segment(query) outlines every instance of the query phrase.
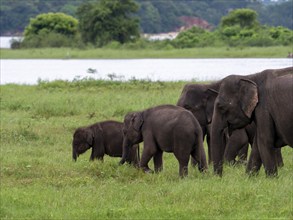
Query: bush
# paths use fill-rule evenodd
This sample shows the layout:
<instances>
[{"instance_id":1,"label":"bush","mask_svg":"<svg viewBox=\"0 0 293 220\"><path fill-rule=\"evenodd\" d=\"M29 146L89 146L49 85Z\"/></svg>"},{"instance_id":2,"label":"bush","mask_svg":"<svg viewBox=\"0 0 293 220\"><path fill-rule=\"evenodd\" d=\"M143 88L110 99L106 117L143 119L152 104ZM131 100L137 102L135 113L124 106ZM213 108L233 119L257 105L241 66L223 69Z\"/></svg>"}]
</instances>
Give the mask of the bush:
<instances>
[{"instance_id":1,"label":"bush","mask_svg":"<svg viewBox=\"0 0 293 220\"><path fill-rule=\"evenodd\" d=\"M217 38L216 34L197 27L192 27L192 28L186 31L179 33L179 35L173 40L172 44L177 48L188 48L197 47L214 46Z\"/></svg>"},{"instance_id":2,"label":"bush","mask_svg":"<svg viewBox=\"0 0 293 220\"><path fill-rule=\"evenodd\" d=\"M80 43L75 44L78 39L78 28L77 30L78 23L77 19L76 19L71 16L61 13L49 13L47 14L40 14L35 18L31 19L29 25L25 28L24 35L24 39L20 46L23 47L67 47L76 45L80 45Z\"/></svg>"},{"instance_id":3,"label":"bush","mask_svg":"<svg viewBox=\"0 0 293 220\"><path fill-rule=\"evenodd\" d=\"M81 41L78 36L71 37L67 36L57 33L53 32L49 33L43 32L42 31L37 35L35 35L29 38L25 38L21 44L21 47L26 48L32 48L57 47L81 47L82 42Z\"/></svg>"}]
</instances>

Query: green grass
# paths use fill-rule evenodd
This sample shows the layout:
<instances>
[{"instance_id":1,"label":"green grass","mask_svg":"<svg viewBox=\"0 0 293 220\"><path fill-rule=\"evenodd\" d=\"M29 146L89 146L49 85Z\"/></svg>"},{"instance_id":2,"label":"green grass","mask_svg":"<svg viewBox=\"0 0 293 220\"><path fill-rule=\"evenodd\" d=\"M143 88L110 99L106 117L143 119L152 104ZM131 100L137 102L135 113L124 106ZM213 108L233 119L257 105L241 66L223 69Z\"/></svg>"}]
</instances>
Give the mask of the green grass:
<instances>
[{"instance_id":1,"label":"green grass","mask_svg":"<svg viewBox=\"0 0 293 220\"><path fill-rule=\"evenodd\" d=\"M263 168L258 176L252 178L244 174L245 166L228 167L224 165L224 174L222 178L213 175L212 166L205 175L200 174L198 170L190 168L188 177L182 180L178 176L178 163L172 154L164 153L164 170L158 174L146 174L130 166L118 166L119 158L113 158L105 156L103 163L97 161L89 162L90 151L80 156L75 164L71 159L71 144L73 132L77 127L108 119L121 120L128 111L139 110L155 105L168 103L175 104L185 82L160 82L134 81L125 83L105 81L93 81L71 82L57 81L50 83L42 82L35 86L19 85L1 85L1 145L0 166L1 172L0 219L189 219L293 219L293 172L292 148L283 148L283 154L285 166L279 170L279 177L266 179Z\"/></svg>"},{"instance_id":2,"label":"green grass","mask_svg":"<svg viewBox=\"0 0 293 220\"><path fill-rule=\"evenodd\" d=\"M31 49L20 49L16 50L6 49L0 49L1 59L128 59L151 58L286 58L289 52L293 52L291 46L275 46L273 47L250 47L238 48L218 47L214 48L208 47L202 48L158 50L152 49L139 49L135 50L125 49L109 49L105 48L89 49L82 50L78 49L64 48Z\"/></svg>"}]
</instances>

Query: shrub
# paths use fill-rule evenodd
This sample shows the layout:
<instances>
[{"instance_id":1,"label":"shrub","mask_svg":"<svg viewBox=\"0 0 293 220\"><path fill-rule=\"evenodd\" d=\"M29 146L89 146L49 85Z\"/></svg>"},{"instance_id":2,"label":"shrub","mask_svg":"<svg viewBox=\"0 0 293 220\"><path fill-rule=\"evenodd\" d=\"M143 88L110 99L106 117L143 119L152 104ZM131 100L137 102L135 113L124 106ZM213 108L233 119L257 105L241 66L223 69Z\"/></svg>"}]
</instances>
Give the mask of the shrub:
<instances>
[{"instance_id":1,"label":"shrub","mask_svg":"<svg viewBox=\"0 0 293 220\"><path fill-rule=\"evenodd\" d=\"M214 46L215 44L216 38L216 34L213 33L197 27L192 27L192 28L186 31L179 33L179 35L173 40L172 44L177 48L190 48L195 47Z\"/></svg>"},{"instance_id":2,"label":"shrub","mask_svg":"<svg viewBox=\"0 0 293 220\"><path fill-rule=\"evenodd\" d=\"M77 26L79 22L71 16L61 13L49 13L47 14L40 14L35 18L31 19L29 25L25 28L24 35L24 39L22 43L21 42L21 47L66 47L70 46L81 45L76 41L80 41L79 39Z\"/></svg>"}]
</instances>

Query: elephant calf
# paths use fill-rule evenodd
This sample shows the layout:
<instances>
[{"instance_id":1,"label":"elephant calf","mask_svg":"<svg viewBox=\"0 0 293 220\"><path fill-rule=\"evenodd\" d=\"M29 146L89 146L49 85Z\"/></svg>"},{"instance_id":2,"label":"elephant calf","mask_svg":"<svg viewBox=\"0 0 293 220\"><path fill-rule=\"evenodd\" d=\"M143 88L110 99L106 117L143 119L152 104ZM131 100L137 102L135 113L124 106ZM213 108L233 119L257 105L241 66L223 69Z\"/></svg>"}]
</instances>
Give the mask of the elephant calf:
<instances>
[{"instance_id":1,"label":"elephant calf","mask_svg":"<svg viewBox=\"0 0 293 220\"><path fill-rule=\"evenodd\" d=\"M104 121L93 124L87 127L82 127L76 129L73 136L72 149L72 155L74 160L76 161L78 156L86 151L90 148L92 148L92 152L90 158L90 160L98 159L102 161L105 154L114 157L121 157L122 155L123 134L122 130L123 126L123 123L115 121ZM134 144L131 148L129 155L126 159L127 163L132 163L137 167L139 163L139 146Z\"/></svg>"},{"instance_id":2,"label":"elephant calf","mask_svg":"<svg viewBox=\"0 0 293 220\"><path fill-rule=\"evenodd\" d=\"M187 176L188 172L188 166L190 155L198 162L198 168L201 172L208 168L202 140L202 131L199 123L190 111L178 106L170 105L163 105L151 108L139 112L129 113L125 116L123 133L124 131L123 155L120 163L123 164L128 156L130 147L143 141L144 143L144 147L140 163L140 167L146 172L151 172L148 163L153 156L155 172L162 171L162 156L163 152L173 152L179 163L179 175L182 177Z\"/></svg>"}]
</instances>

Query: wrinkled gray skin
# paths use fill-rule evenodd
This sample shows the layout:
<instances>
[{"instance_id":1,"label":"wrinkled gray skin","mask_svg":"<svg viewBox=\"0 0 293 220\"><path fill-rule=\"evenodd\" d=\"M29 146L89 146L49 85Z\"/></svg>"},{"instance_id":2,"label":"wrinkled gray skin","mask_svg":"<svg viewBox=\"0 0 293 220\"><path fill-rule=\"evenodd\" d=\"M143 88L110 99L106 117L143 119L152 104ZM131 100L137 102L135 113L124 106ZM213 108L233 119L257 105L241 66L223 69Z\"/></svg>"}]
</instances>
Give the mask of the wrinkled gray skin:
<instances>
[{"instance_id":1,"label":"wrinkled gray skin","mask_svg":"<svg viewBox=\"0 0 293 220\"><path fill-rule=\"evenodd\" d=\"M89 126L76 129L73 136L72 147L72 155L74 160L76 161L78 156L83 153L92 147L92 152L89 160L103 160L104 155L106 154L112 157L122 157L123 133L122 131L123 127L123 123L115 121L103 121ZM130 152L126 160L128 162L138 166L139 162L139 145L132 145L130 151Z\"/></svg>"},{"instance_id":2,"label":"wrinkled gray skin","mask_svg":"<svg viewBox=\"0 0 293 220\"><path fill-rule=\"evenodd\" d=\"M277 163L275 157L275 148L287 145L293 146L293 115L292 111L293 107L293 67L288 68L272 70L265 70L259 73L246 76L240 76L232 75L225 78L222 81L218 97L216 98L212 123L211 151L214 165L214 172L222 176L223 166L223 159L225 144L223 138L223 134L226 128L232 131L246 126L252 122L256 124L256 132L252 149L247 168L247 173L253 173L258 172L262 163L268 176L273 175L277 175Z\"/></svg>"},{"instance_id":3,"label":"wrinkled gray skin","mask_svg":"<svg viewBox=\"0 0 293 220\"><path fill-rule=\"evenodd\" d=\"M210 126L212 119L214 107L214 103L218 93L221 83L220 81L214 83L208 84L189 84L185 85L180 96L178 100L177 105L187 109L192 112L199 122L201 126L203 133L203 140L206 136L208 147L208 159L211 164L210 136ZM228 132L225 136L227 145L225 149L225 159L231 164L235 164L237 155L238 155L240 162L246 161L248 148L248 143L252 144L253 139L254 135L254 126L250 126L245 129L241 129L235 130L229 137Z\"/></svg>"},{"instance_id":4,"label":"wrinkled gray skin","mask_svg":"<svg viewBox=\"0 0 293 220\"><path fill-rule=\"evenodd\" d=\"M129 113L125 116L124 123L124 133L123 156L120 163L123 164L129 152L129 147L144 141L144 147L140 163L140 167L146 172L152 172L148 166L149 161L153 156L155 172L160 172L163 168L162 158L163 152L173 152L179 163L179 175L182 177L187 176L188 172L188 166L190 155L199 163L198 168L201 172L207 169L207 164L202 139L202 132L199 123L191 113L185 109L178 106L170 105L161 105L138 112Z\"/></svg>"}]
</instances>

